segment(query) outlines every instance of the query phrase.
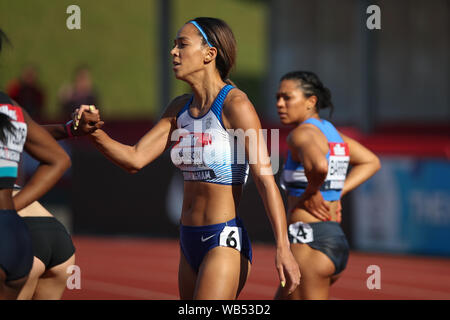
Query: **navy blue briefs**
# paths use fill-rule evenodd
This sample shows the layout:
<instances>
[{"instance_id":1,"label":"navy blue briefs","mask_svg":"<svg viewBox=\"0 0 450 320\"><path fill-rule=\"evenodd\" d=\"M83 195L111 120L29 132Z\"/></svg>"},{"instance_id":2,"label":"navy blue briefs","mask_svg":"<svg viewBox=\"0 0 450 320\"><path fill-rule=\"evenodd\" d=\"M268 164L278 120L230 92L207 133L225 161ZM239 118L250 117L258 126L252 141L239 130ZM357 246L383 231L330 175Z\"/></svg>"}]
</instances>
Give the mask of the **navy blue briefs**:
<instances>
[{"instance_id":1,"label":"navy blue briefs","mask_svg":"<svg viewBox=\"0 0 450 320\"><path fill-rule=\"evenodd\" d=\"M6 273L6 281L13 281L27 276L31 269L33 261L33 256L31 238L27 226L15 210L0 210L0 268Z\"/></svg>"},{"instance_id":2,"label":"navy blue briefs","mask_svg":"<svg viewBox=\"0 0 450 320\"><path fill-rule=\"evenodd\" d=\"M239 251L252 263L252 250L250 240L246 230L240 218L238 217L224 223L204 226L180 226L180 243L181 249L185 257L195 272L197 273L204 257L208 251L218 246L222 246L234 248Z\"/></svg>"},{"instance_id":3,"label":"navy blue briefs","mask_svg":"<svg viewBox=\"0 0 450 320\"><path fill-rule=\"evenodd\" d=\"M289 225L289 238L291 243L300 243L309 245L312 248L323 252L333 263L335 267L335 271L334 275L338 274L344 270L347 264L349 253L349 246L345 235L339 223L332 221L327 221L323 222L309 223L297 222Z\"/></svg>"}]
</instances>

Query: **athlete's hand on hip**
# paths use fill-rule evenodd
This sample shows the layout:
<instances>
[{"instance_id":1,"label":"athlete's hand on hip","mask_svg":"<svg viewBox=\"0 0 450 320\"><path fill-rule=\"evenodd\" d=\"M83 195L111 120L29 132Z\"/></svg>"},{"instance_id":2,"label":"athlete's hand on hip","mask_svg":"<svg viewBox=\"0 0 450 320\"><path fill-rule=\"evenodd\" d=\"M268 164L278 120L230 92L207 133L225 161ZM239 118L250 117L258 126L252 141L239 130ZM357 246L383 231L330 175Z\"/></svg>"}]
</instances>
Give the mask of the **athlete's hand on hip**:
<instances>
[{"instance_id":1,"label":"athlete's hand on hip","mask_svg":"<svg viewBox=\"0 0 450 320\"><path fill-rule=\"evenodd\" d=\"M99 110L92 105L82 105L76 109L72 115L72 118L74 122L74 132L77 136L86 135L92 133L96 130L101 128L105 124L100 118Z\"/></svg>"},{"instance_id":2,"label":"athlete's hand on hip","mask_svg":"<svg viewBox=\"0 0 450 320\"><path fill-rule=\"evenodd\" d=\"M277 248L276 259L276 266L279 276L280 282L282 287L287 289L289 295L296 289L300 282L300 270L298 265L290 250L289 246L281 248Z\"/></svg>"},{"instance_id":3,"label":"athlete's hand on hip","mask_svg":"<svg viewBox=\"0 0 450 320\"><path fill-rule=\"evenodd\" d=\"M329 206L324 199L320 191L316 191L316 192L308 194L306 192L300 196L299 201L297 207L301 208L307 211L317 218L323 221L327 221L331 220L330 210Z\"/></svg>"}]
</instances>

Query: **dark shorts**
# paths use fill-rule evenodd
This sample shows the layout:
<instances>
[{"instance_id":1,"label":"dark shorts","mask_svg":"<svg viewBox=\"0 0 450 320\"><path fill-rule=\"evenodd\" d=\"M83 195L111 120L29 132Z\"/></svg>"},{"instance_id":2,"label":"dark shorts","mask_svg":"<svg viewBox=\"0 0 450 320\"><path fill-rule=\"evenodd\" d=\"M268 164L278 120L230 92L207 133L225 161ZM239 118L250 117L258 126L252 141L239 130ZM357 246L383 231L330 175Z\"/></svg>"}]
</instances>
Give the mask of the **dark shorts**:
<instances>
[{"instance_id":1,"label":"dark shorts","mask_svg":"<svg viewBox=\"0 0 450 320\"><path fill-rule=\"evenodd\" d=\"M197 273L204 257L208 251L218 246L230 247L239 251L252 263L252 250L249 237L240 218L238 217L224 223L204 226L180 226L180 243L181 249L185 257L195 272Z\"/></svg>"},{"instance_id":2,"label":"dark shorts","mask_svg":"<svg viewBox=\"0 0 450 320\"><path fill-rule=\"evenodd\" d=\"M27 225L31 235L33 251L34 256L43 262L46 268L49 269L66 261L76 252L71 237L64 226L54 217L24 217L22 218Z\"/></svg>"},{"instance_id":3,"label":"dark shorts","mask_svg":"<svg viewBox=\"0 0 450 320\"><path fill-rule=\"evenodd\" d=\"M333 263L335 267L335 271L334 275L338 274L344 270L347 264L349 253L349 246L345 235L339 223L332 221L325 221L327 222L307 223L297 222L289 225L288 231L289 237L291 243L302 243L307 244L312 248L320 251L327 255Z\"/></svg>"},{"instance_id":4,"label":"dark shorts","mask_svg":"<svg viewBox=\"0 0 450 320\"><path fill-rule=\"evenodd\" d=\"M6 281L11 281L20 279L28 275L32 267L33 259L32 244L30 234L27 226L15 210L0 210L0 268L6 273Z\"/></svg>"}]
</instances>

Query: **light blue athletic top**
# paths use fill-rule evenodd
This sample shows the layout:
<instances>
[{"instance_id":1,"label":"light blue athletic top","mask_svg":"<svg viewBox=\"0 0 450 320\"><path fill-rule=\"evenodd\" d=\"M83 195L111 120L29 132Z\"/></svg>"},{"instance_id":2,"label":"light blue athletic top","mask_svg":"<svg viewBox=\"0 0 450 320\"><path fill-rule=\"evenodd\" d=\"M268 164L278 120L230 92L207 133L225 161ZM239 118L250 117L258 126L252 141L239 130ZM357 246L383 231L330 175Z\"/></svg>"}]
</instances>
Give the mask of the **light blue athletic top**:
<instances>
[{"instance_id":1,"label":"light blue athletic top","mask_svg":"<svg viewBox=\"0 0 450 320\"><path fill-rule=\"evenodd\" d=\"M329 150L326 156L328 163L328 174L320 190L324 200L331 201L339 200L344 183L346 178L349 161L349 155L348 146L343 140L336 128L329 122L323 119L319 120L314 118L309 118L301 124L308 123L318 127L328 140L329 146ZM281 178L281 187L286 190L288 195L295 196L300 196L305 190L308 183L302 163L293 160L291 152L289 150L287 160L284 166Z\"/></svg>"}]
</instances>

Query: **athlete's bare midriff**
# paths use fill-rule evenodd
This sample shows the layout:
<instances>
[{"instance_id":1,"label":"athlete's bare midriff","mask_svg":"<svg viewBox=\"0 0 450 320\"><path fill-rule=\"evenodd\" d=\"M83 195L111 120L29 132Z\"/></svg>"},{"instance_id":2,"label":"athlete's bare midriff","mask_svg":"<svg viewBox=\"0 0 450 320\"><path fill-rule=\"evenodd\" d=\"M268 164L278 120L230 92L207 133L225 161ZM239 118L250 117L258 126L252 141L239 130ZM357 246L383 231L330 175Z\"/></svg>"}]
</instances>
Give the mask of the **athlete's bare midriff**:
<instances>
[{"instance_id":1,"label":"athlete's bare midriff","mask_svg":"<svg viewBox=\"0 0 450 320\"><path fill-rule=\"evenodd\" d=\"M226 222L236 217L236 210L238 206L243 189L242 185L235 186L193 181L185 181L184 186L184 195L181 219L181 224L189 226L197 226L217 224Z\"/></svg>"},{"instance_id":2,"label":"athlete's bare midriff","mask_svg":"<svg viewBox=\"0 0 450 320\"><path fill-rule=\"evenodd\" d=\"M322 221L311 214L311 213L304 209L299 208L295 208L298 202L299 197L293 196L288 196L288 218L287 223L290 224L300 221L305 223L322 222ZM337 215L338 201L324 201L329 205L330 209L329 213L331 217L331 221L337 221Z\"/></svg>"}]
</instances>

